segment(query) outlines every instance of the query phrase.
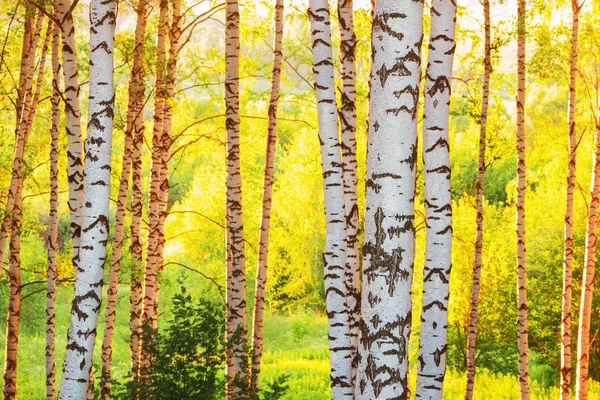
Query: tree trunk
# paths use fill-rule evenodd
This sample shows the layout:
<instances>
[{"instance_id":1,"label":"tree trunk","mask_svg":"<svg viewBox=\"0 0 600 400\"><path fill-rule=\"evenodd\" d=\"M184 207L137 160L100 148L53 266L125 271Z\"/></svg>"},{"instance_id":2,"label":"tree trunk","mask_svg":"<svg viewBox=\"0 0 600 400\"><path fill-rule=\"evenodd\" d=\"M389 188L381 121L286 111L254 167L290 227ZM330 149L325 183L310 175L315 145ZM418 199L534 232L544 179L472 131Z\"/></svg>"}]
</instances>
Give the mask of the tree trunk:
<instances>
[{"instance_id":1,"label":"tree trunk","mask_svg":"<svg viewBox=\"0 0 600 400\"><path fill-rule=\"evenodd\" d=\"M155 326L156 314L155 306L157 295L157 271L158 267L157 253L159 225L162 155L161 136L162 138L165 100L166 96L165 78L166 70L166 32L168 21L168 0L160 0L160 9L156 53L157 60L156 69L154 119L152 146L152 154L151 177L148 210L148 232L146 264L144 278L144 298L143 303L142 326L150 329ZM144 332L141 345L139 366L141 394L143 398L150 396L151 381L150 381L152 358L150 350L154 334L149 332Z\"/></svg>"},{"instance_id":2,"label":"tree trunk","mask_svg":"<svg viewBox=\"0 0 600 400\"><path fill-rule=\"evenodd\" d=\"M110 399L110 386L112 351L116 304L118 289L118 281L124 237L127 196L132 161L134 125L138 117L140 102L143 102L143 91L144 86L142 66L143 60L143 42L146 24L146 0L141 0L138 5L136 29L134 45L132 72L130 80L126 127L121 179L119 188L113 244L109 281L107 292L105 327L102 348L102 362L101 399ZM132 340L137 340L139 336L134 337L134 332L132 332Z\"/></svg>"},{"instance_id":3,"label":"tree trunk","mask_svg":"<svg viewBox=\"0 0 600 400\"><path fill-rule=\"evenodd\" d=\"M323 174L326 227L326 241L323 255L326 305L329 325L328 329L332 399L353 399L351 376L353 351L351 346L349 310L347 300L347 279L345 259L346 239L346 229L344 207L344 194L341 149L339 138L333 64L331 44L330 18L327 0L310 0L308 11L312 33L313 66L319 126L319 138L321 145L321 158Z\"/></svg>"},{"instance_id":4,"label":"tree trunk","mask_svg":"<svg viewBox=\"0 0 600 400\"><path fill-rule=\"evenodd\" d=\"M80 272L76 275L75 286L62 380L59 395L59 399L79 399L84 397L87 391L99 310L101 302L103 270L106 254L109 226L110 166L114 97L113 52L116 4L111 0L92 0L90 7L90 54L88 124L86 143L84 190L84 204L82 215L81 246L79 254L80 260Z\"/></svg>"},{"instance_id":5,"label":"tree trunk","mask_svg":"<svg viewBox=\"0 0 600 400\"><path fill-rule=\"evenodd\" d=\"M408 399L408 349L412 315L411 288L413 272L415 244L414 207L417 150L417 119L421 61L420 52L423 35L422 22L423 2L399 2L391 0L382 0L375 3L373 13L371 83L367 151L366 198L363 276L360 353L356 399Z\"/></svg>"},{"instance_id":6,"label":"tree trunk","mask_svg":"<svg viewBox=\"0 0 600 400\"><path fill-rule=\"evenodd\" d=\"M227 139L227 177L226 181L227 233L227 252L228 256L226 276L226 300L227 382L226 394L228 399L242 398L247 387L244 366L247 362L245 349L247 332L246 317L246 285L245 256L242 211L242 188L240 158L240 136L239 127L240 123L239 106L239 55L240 51L239 28L239 10L237 0L226 0L226 26L225 51L226 61L225 84L226 123Z\"/></svg>"},{"instance_id":7,"label":"tree trunk","mask_svg":"<svg viewBox=\"0 0 600 400\"><path fill-rule=\"evenodd\" d=\"M578 356L577 363L577 373L576 396L577 400L586 400L588 397L588 391L590 343L589 341L592 307L595 273L596 253L597 235L598 209L600 201L600 125L597 121L596 128L595 151L593 161L593 171L591 185L591 196L588 211L586 239L585 262L583 277L578 331L577 352Z\"/></svg>"},{"instance_id":8,"label":"tree trunk","mask_svg":"<svg viewBox=\"0 0 600 400\"><path fill-rule=\"evenodd\" d=\"M270 99L268 113L268 127L263 186L263 192L261 222L259 239L258 262L256 276L256 285L254 303L253 333L252 342L253 356L250 383L251 395L256 395L258 391L263 343L263 318L269 241L274 166L277 137L277 112L280 88L282 57L283 24L284 4L283 0L276 0L275 7L275 32L273 46L273 63Z\"/></svg>"},{"instance_id":9,"label":"tree trunk","mask_svg":"<svg viewBox=\"0 0 600 400\"><path fill-rule=\"evenodd\" d=\"M341 107L339 111L339 118L341 126L341 143L344 195L344 208L346 227L345 265L346 271L346 299L348 310L350 347L352 348L351 383L353 392L356 379L356 368L357 364L360 314L360 274L358 228L359 221L357 197L356 127L356 75L355 60L356 38L354 31L353 10L353 0L338 0L338 18L340 26L340 55L342 84L341 95Z\"/></svg>"},{"instance_id":10,"label":"tree trunk","mask_svg":"<svg viewBox=\"0 0 600 400\"><path fill-rule=\"evenodd\" d=\"M476 235L469 316L469 324L467 336L467 382L465 396L465 400L473 399L476 368L476 346L478 311L482 261L483 235L483 195L485 172L486 167L485 160L487 125L491 68L491 34L490 5L489 0L483 0L485 37L484 50L484 70L482 96L482 104L480 120L480 130L477 179L476 184Z\"/></svg>"},{"instance_id":11,"label":"tree trunk","mask_svg":"<svg viewBox=\"0 0 600 400\"><path fill-rule=\"evenodd\" d=\"M130 341L132 377L135 384L139 377L139 358L141 333L142 301L142 286L143 278L141 268L143 257L143 248L141 230L143 203L142 161L142 149L144 137L144 121L145 85L144 78L145 74L143 62L143 42L146 28L147 12L147 0L139 0L137 10L137 19L134 43L133 62L129 90L129 96L127 116L126 135L132 136L132 183L131 216L131 238L130 251L133 262L131 273L130 308Z\"/></svg>"},{"instance_id":12,"label":"tree trunk","mask_svg":"<svg viewBox=\"0 0 600 400\"><path fill-rule=\"evenodd\" d=\"M571 327L572 279L573 244L573 223L574 195L576 176L576 159L577 143L575 117L576 105L577 60L578 56L577 46L578 42L578 24L580 7L578 0L572 0L572 19L569 94L568 126L569 132L569 161L568 170L564 235L563 278L561 331L561 400L569 400L570 396L571 374Z\"/></svg>"},{"instance_id":13,"label":"tree trunk","mask_svg":"<svg viewBox=\"0 0 600 400\"><path fill-rule=\"evenodd\" d=\"M450 164L448 123L449 119L453 59L455 47L456 3L444 0L434 0L431 6L431 20L430 41L426 74L423 131L423 152L426 218L426 242L421 321L416 398L441 400L446 366L449 285L452 262L451 254L452 246L452 202L450 188Z\"/></svg>"},{"instance_id":14,"label":"tree trunk","mask_svg":"<svg viewBox=\"0 0 600 400\"><path fill-rule=\"evenodd\" d=\"M43 78L44 67L49 39L53 25L49 23L46 32L46 36L43 44L39 61L38 73L35 91L31 90L35 65L35 56L29 58L29 62L26 89L19 121L17 121L17 130L16 139L22 141L22 151L18 170L13 169L13 178L16 182L16 189L13 196L14 200L10 216L11 222L9 253L9 269L8 274L9 294L6 330L5 361L3 395L4 399L14 399L16 395L16 383L18 348L18 336L21 304L20 297L21 290L20 267L20 240L22 220L22 190L24 179L20 166L23 160L25 145L28 139L40 94ZM40 14L32 42L31 48L34 53L39 39L43 18Z\"/></svg>"},{"instance_id":15,"label":"tree trunk","mask_svg":"<svg viewBox=\"0 0 600 400\"><path fill-rule=\"evenodd\" d=\"M66 129L68 141L67 158L68 156L67 172L69 188L70 234L72 241L72 247L74 275L78 274L79 266L79 247L81 232L81 216L83 197L83 171L82 148L82 139L80 121L79 85L74 23L72 5L69 0L54 0L59 10L61 26L64 86L64 99L65 103Z\"/></svg>"},{"instance_id":16,"label":"tree trunk","mask_svg":"<svg viewBox=\"0 0 600 400\"><path fill-rule=\"evenodd\" d=\"M24 25L23 48L20 71L19 84L17 91L16 112L15 143L11 174L11 180L5 205L5 211L2 221L0 231L0 265L3 265L4 259L4 253L6 249L6 244L12 224L12 217L23 161L25 148L27 140L24 136L25 121L28 115L32 92L33 78L35 66L35 52L37 47L42 26L43 15L39 12L36 19L31 8L27 6L26 11L27 18Z\"/></svg>"},{"instance_id":17,"label":"tree trunk","mask_svg":"<svg viewBox=\"0 0 600 400\"><path fill-rule=\"evenodd\" d=\"M517 211L516 225L517 243L517 294L518 316L518 365L520 394L521 400L529 400L528 346L528 317L526 283L526 252L525 219L526 178L525 143L525 107L526 85L526 0L518 0L518 57L517 72L518 78L517 101L517 197L516 205Z\"/></svg>"},{"instance_id":18,"label":"tree trunk","mask_svg":"<svg viewBox=\"0 0 600 400\"><path fill-rule=\"evenodd\" d=\"M59 150L58 133L60 117L60 74L61 66L59 60L60 27L55 23L52 27L52 95L51 99L52 107L52 117L50 134L51 138L50 147L50 200L47 247L48 254L47 275L46 310L46 346L45 350L46 364L46 400L55 400L55 360L54 356L55 346L55 308L57 269L58 227L58 154ZM53 16L58 19L58 9L53 7Z\"/></svg>"}]
</instances>

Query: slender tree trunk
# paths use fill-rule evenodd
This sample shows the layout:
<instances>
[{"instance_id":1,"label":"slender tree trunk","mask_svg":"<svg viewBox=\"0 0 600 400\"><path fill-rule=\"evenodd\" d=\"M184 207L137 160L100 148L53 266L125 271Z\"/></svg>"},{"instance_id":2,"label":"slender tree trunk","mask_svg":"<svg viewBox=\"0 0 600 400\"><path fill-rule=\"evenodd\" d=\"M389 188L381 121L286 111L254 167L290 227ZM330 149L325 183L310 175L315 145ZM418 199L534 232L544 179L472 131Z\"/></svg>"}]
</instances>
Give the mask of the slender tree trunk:
<instances>
[{"instance_id":1,"label":"slender tree trunk","mask_svg":"<svg viewBox=\"0 0 600 400\"><path fill-rule=\"evenodd\" d=\"M356 75L355 60L356 38L354 31L353 10L353 0L338 0L338 16L341 37L340 48L341 76L342 80L341 99L341 107L339 113L339 118L341 126L341 143L344 195L344 207L346 226L346 247L345 251L346 275L346 300L348 309L350 344L352 350L351 381L353 393L356 379L360 317L360 274L358 228L359 219L357 197L356 127Z\"/></svg>"},{"instance_id":2,"label":"slender tree trunk","mask_svg":"<svg viewBox=\"0 0 600 400\"><path fill-rule=\"evenodd\" d=\"M160 9L156 53L157 60L156 69L154 116L154 122L152 144L152 155L151 176L148 211L148 232L146 264L144 278L144 292L142 324L149 329L155 326L156 312L155 306L157 295L157 271L158 267L157 250L158 245L162 158L162 149L161 140L163 129L163 123L166 92L165 82L166 76L166 32L168 21L168 0L160 0ZM153 338L153 332L144 332L140 352L139 368L142 397L150 397L152 356L150 350Z\"/></svg>"},{"instance_id":3,"label":"slender tree trunk","mask_svg":"<svg viewBox=\"0 0 600 400\"><path fill-rule=\"evenodd\" d=\"M516 223L517 243L517 294L518 316L518 364L520 391L521 400L529 400L528 346L528 317L526 283L526 252L525 219L526 178L525 143L525 107L526 85L526 0L518 0L518 63L517 118L517 199L516 203L517 213Z\"/></svg>"},{"instance_id":4,"label":"slender tree trunk","mask_svg":"<svg viewBox=\"0 0 600 400\"><path fill-rule=\"evenodd\" d=\"M561 400L569 400L570 396L571 374L571 327L572 279L573 244L573 204L576 176L576 158L577 144L575 119L576 105L577 60L578 56L577 46L578 42L578 27L580 6L578 0L572 0L572 19L570 67L568 124L569 134L569 162L568 169L564 236L565 240L563 262L563 279L561 333Z\"/></svg>"},{"instance_id":5,"label":"slender tree trunk","mask_svg":"<svg viewBox=\"0 0 600 400\"><path fill-rule=\"evenodd\" d=\"M36 19L31 8L27 6L26 11L26 18L24 27L23 48L19 81L19 86L17 90L16 112L15 143L13 159L11 171L11 180L7 196L0 232L0 265L3 265L4 259L4 253L6 249L6 244L12 224L12 216L23 162L25 146L27 141L24 136L25 120L28 115L32 92L33 79L35 64L35 52L37 47L42 26L43 15L39 12Z\"/></svg>"},{"instance_id":6,"label":"slender tree trunk","mask_svg":"<svg viewBox=\"0 0 600 400\"><path fill-rule=\"evenodd\" d=\"M277 137L277 112L280 88L282 57L283 24L284 4L283 0L275 0L275 32L273 46L273 62L270 99L268 113L268 127L263 186L263 193L261 222L259 239L258 262L256 276L256 287L255 291L252 346L253 352L251 375L251 396L256 395L258 391L263 343L263 318L267 268L268 264L269 234L270 230L272 194L274 166Z\"/></svg>"},{"instance_id":7,"label":"slender tree trunk","mask_svg":"<svg viewBox=\"0 0 600 400\"><path fill-rule=\"evenodd\" d=\"M80 273L76 274L74 299L72 305L71 320L68 332L66 354L61 385L59 395L59 399L82 399L87 392L99 311L102 293L102 281L109 227L110 161L112 138L114 95L113 55L116 3L111 0L92 0L90 7L90 81L85 163L84 192L80 256Z\"/></svg>"},{"instance_id":8,"label":"slender tree trunk","mask_svg":"<svg viewBox=\"0 0 600 400\"><path fill-rule=\"evenodd\" d=\"M328 329L332 399L352 399L352 369L353 353L351 344L353 340L350 336L350 320L347 299L347 281L345 257L346 241L346 232L342 160L338 126L330 27L330 18L327 0L310 0L308 11L312 33L313 67L316 94L323 175L326 225L326 241L323 255L326 305L329 325Z\"/></svg>"},{"instance_id":9,"label":"slender tree trunk","mask_svg":"<svg viewBox=\"0 0 600 400\"><path fill-rule=\"evenodd\" d=\"M418 371L416 397L430 400L441 399L446 366L448 314L449 284L452 261L451 255L452 245L452 202L450 188L450 163L448 126L450 106L452 70L455 45L456 3L445 0L433 0L431 7L431 18L430 41L426 74L423 131L423 150L426 220L426 242L423 290Z\"/></svg>"},{"instance_id":10,"label":"slender tree trunk","mask_svg":"<svg viewBox=\"0 0 600 400\"><path fill-rule=\"evenodd\" d=\"M586 239L585 262L583 277L578 330L577 353L578 357L577 362L577 373L576 396L577 400L586 400L588 397L588 391L590 343L589 341L592 307L595 273L598 213L598 209L600 201L600 123L597 122L596 126L595 151L593 159L593 171L591 185L591 195L588 212Z\"/></svg>"},{"instance_id":11,"label":"slender tree trunk","mask_svg":"<svg viewBox=\"0 0 600 400\"><path fill-rule=\"evenodd\" d=\"M415 245L414 206L417 153L417 116L420 78L423 2L383 0L375 2L373 13L371 81L367 151L366 198L363 275L360 351L356 399L408 399L408 351L412 314L411 291Z\"/></svg>"},{"instance_id":12,"label":"slender tree trunk","mask_svg":"<svg viewBox=\"0 0 600 400\"><path fill-rule=\"evenodd\" d=\"M69 190L69 199L68 204L70 212L70 234L72 241L72 247L74 274L76 275L79 269L79 247L81 231L81 216L83 197L83 175L82 140L80 120L79 85L74 23L72 5L69 0L54 0L54 4L58 6L61 24L64 86L64 93L66 124L66 129L68 141L67 158L68 158L67 171Z\"/></svg>"},{"instance_id":13,"label":"slender tree trunk","mask_svg":"<svg viewBox=\"0 0 600 400\"><path fill-rule=\"evenodd\" d=\"M225 54L226 60L225 93L227 144L227 163L226 196L227 218L227 249L228 257L226 279L226 315L227 327L226 331L227 351L227 383L226 394L228 399L235 399L244 397L243 392L247 387L245 366L247 362L245 349L247 333L246 312L246 279L244 238L242 214L242 188L240 158L240 134L239 127L240 123L239 106L239 57L240 51L239 28L239 10L237 0L226 0L226 36L225 41L226 47Z\"/></svg>"},{"instance_id":14,"label":"slender tree trunk","mask_svg":"<svg viewBox=\"0 0 600 400\"><path fill-rule=\"evenodd\" d=\"M130 78L128 106L122 169L118 198L110 273L107 294L105 327L102 348L102 365L101 398L110 399L111 364L116 303L118 291L118 280L124 236L128 186L132 163L132 158L134 135L134 126L138 117L140 103L143 99L144 84L142 67L143 59L143 42L146 24L146 0L141 0L138 5L136 29L134 45L132 73ZM132 331L132 340L138 340L139 335L134 339Z\"/></svg>"},{"instance_id":15,"label":"slender tree trunk","mask_svg":"<svg viewBox=\"0 0 600 400\"><path fill-rule=\"evenodd\" d=\"M476 347L478 312L482 261L483 237L483 195L485 172L486 167L485 160L487 125L491 68L491 34L490 5L489 0L483 0L485 37L484 44L484 70L482 96L482 104L480 120L480 129L478 163L478 171L476 185L476 234L472 281L469 317L469 324L467 336L467 353L466 357L467 367L467 382L465 396L465 400L473 399L476 368Z\"/></svg>"},{"instance_id":16,"label":"slender tree trunk","mask_svg":"<svg viewBox=\"0 0 600 400\"><path fill-rule=\"evenodd\" d=\"M142 286L143 278L141 268L143 258L142 254L143 248L141 230L143 203L142 161L142 149L144 137L144 107L145 87L144 78L145 74L143 60L143 43L146 27L148 0L139 0L137 8L137 19L134 43L133 62L129 90L129 99L127 115L126 135L132 136L132 173L131 238L130 251L133 261L131 275L130 306L130 342L132 373L134 384L139 377L139 358L141 333L142 301Z\"/></svg>"},{"instance_id":17,"label":"slender tree trunk","mask_svg":"<svg viewBox=\"0 0 600 400\"><path fill-rule=\"evenodd\" d=\"M18 346L18 337L21 305L20 296L21 289L20 268L20 240L22 220L22 190L24 179L20 166L12 178L16 178L16 190L14 194L14 201L11 214L11 225L9 251L9 270L8 274L9 292L8 308L6 328L6 335L3 398L13 400L16 396L16 389ZM22 141L22 148L23 152L26 144L28 139L40 94L43 78L44 67L49 39L52 28L50 22L46 31L46 36L43 44L39 61L38 73L35 91L31 90L35 65L35 57L30 57L28 72L31 76L26 79L27 85L20 121L17 121L17 133L16 137ZM35 37L39 38L41 29L36 28L34 36L32 50L37 48L37 41ZM41 28L42 17L38 19ZM22 163L23 153L20 158Z\"/></svg>"},{"instance_id":18,"label":"slender tree trunk","mask_svg":"<svg viewBox=\"0 0 600 400\"><path fill-rule=\"evenodd\" d=\"M59 60L60 27L56 24L52 24L52 95L51 99L52 107L52 117L50 134L51 138L50 148L50 201L47 246L48 253L47 276L46 309L46 346L45 350L46 364L46 400L55 400L55 360L54 356L55 346L55 310L57 267L58 229L58 155L59 149L58 134L60 115L60 74L61 66ZM53 13L54 17L58 19L58 9L54 6Z\"/></svg>"}]
</instances>

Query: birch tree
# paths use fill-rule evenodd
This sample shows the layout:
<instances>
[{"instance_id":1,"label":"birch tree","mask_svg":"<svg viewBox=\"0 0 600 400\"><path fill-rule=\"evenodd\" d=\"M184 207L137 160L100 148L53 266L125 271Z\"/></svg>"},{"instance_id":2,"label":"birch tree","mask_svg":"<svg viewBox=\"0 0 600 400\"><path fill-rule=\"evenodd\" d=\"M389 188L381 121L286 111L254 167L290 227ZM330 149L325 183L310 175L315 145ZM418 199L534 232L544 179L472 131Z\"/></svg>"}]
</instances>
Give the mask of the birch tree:
<instances>
[{"instance_id":1,"label":"birch tree","mask_svg":"<svg viewBox=\"0 0 600 400\"><path fill-rule=\"evenodd\" d=\"M50 134L50 195L47 249L48 254L47 275L46 306L46 345L45 349L46 367L46 400L54 400L55 396L55 308L57 269L58 227L58 161L59 143L58 134L60 115L60 74L61 68L59 56L60 27L55 22L52 26L52 53L51 57L52 79L52 95L51 99L52 109L52 116ZM58 20L58 9L53 7L53 16Z\"/></svg>"},{"instance_id":2,"label":"birch tree","mask_svg":"<svg viewBox=\"0 0 600 400\"><path fill-rule=\"evenodd\" d=\"M366 197L362 299L361 304L361 332L356 393L356 399L408 399L408 348L412 315L411 288L413 272L415 244L414 207L417 150L417 117L421 61L420 52L423 35L422 21L423 5L422 1L403 1L381 0L374 3L373 16L371 79L367 151Z\"/></svg>"},{"instance_id":3,"label":"birch tree","mask_svg":"<svg viewBox=\"0 0 600 400\"><path fill-rule=\"evenodd\" d=\"M237 0L226 0L225 56L226 67L225 72L225 98L227 139L226 144L227 173L226 184L226 252L227 256L226 265L226 343L227 382L226 393L228 399L242 398L246 378L244 368L246 353L244 349L247 334L246 315L246 301L245 256L242 214L242 186L240 164L240 137L239 126L240 122L239 105L239 55L240 51L239 28L239 9Z\"/></svg>"},{"instance_id":4,"label":"birch tree","mask_svg":"<svg viewBox=\"0 0 600 400\"><path fill-rule=\"evenodd\" d=\"M360 313L360 274L358 228L359 218L358 214L357 191L356 131L356 70L355 63L356 37L354 31L353 0L338 0L338 16L341 37L340 46L341 77L342 81L341 96L341 106L339 112L339 119L341 127L341 144L344 196L344 207L346 227L345 263L346 273L346 298L348 310L350 345L352 349L351 384L354 385L356 378L356 365L357 361Z\"/></svg>"},{"instance_id":5,"label":"birch tree","mask_svg":"<svg viewBox=\"0 0 600 400\"><path fill-rule=\"evenodd\" d=\"M476 185L476 234L469 316L469 324L467 338L467 380L465 400L473 399L476 367L476 344L480 286L481 282L481 276L483 241L483 193L486 167L485 160L489 98L491 67L491 31L490 8L489 0L483 0L484 16L484 68L481 111L477 178Z\"/></svg>"},{"instance_id":6,"label":"birch tree","mask_svg":"<svg viewBox=\"0 0 600 400\"><path fill-rule=\"evenodd\" d=\"M323 175L326 228L326 238L323 256L324 270L326 311L328 316L328 329L332 399L353 398L351 376L353 351L352 351L349 325L350 321L347 299L345 251L346 245L346 228L345 224L343 175L340 143L338 137L338 126L330 27L330 18L327 0L310 0L308 12L312 34L313 69L314 76L318 116L318 131L321 148L321 160Z\"/></svg>"},{"instance_id":7,"label":"birch tree","mask_svg":"<svg viewBox=\"0 0 600 400\"><path fill-rule=\"evenodd\" d=\"M258 261L256 276L256 284L254 302L254 311L252 345L253 354L250 384L251 395L257 394L258 390L263 344L263 323L266 277L268 263L269 237L271 218L271 210L275 153L277 138L277 111L280 92L280 88L282 57L283 25L284 4L283 0L275 0L275 16L274 20L275 32L273 43L273 61L271 87L271 91L268 112L268 120L267 141L264 172L263 177L263 191L261 221L259 238Z\"/></svg>"},{"instance_id":8,"label":"birch tree","mask_svg":"<svg viewBox=\"0 0 600 400\"><path fill-rule=\"evenodd\" d=\"M577 49L578 43L578 31L580 6L578 0L571 0L572 18L570 64L568 111L569 161L568 168L566 202L564 236L563 275L561 332L561 399L566 400L570 399L571 373L571 334L572 272L573 250L573 215L576 174L576 161L577 143L575 117L576 107L576 87L578 70L577 65L578 53Z\"/></svg>"},{"instance_id":9,"label":"birch tree","mask_svg":"<svg viewBox=\"0 0 600 400\"><path fill-rule=\"evenodd\" d=\"M591 192L587 220L585 248L585 262L582 280L577 343L577 371L576 394L577 400L586 400L588 396L589 364L590 352L590 333L593 293L594 287L597 237L598 209L600 202L600 124L596 123L595 150L593 160L593 170L591 184Z\"/></svg>"},{"instance_id":10,"label":"birch tree","mask_svg":"<svg viewBox=\"0 0 600 400\"><path fill-rule=\"evenodd\" d=\"M452 246L452 202L450 188L449 119L453 59L455 47L456 3L445 0L434 0L431 5L431 22L429 47L424 96L423 143L423 153L426 219L426 242L421 321L416 398L431 399L441 399L446 366L449 285L452 262L451 254Z\"/></svg>"},{"instance_id":11,"label":"birch tree","mask_svg":"<svg viewBox=\"0 0 600 400\"><path fill-rule=\"evenodd\" d=\"M59 395L59 399L79 399L84 397L87 392L99 309L101 304L103 267L105 262L109 228L110 164L114 98L113 53L116 4L113 0L92 0L90 7L90 53L88 123L86 143L84 190L84 201L83 205L79 272L76 276L74 293L63 374Z\"/></svg>"}]
</instances>

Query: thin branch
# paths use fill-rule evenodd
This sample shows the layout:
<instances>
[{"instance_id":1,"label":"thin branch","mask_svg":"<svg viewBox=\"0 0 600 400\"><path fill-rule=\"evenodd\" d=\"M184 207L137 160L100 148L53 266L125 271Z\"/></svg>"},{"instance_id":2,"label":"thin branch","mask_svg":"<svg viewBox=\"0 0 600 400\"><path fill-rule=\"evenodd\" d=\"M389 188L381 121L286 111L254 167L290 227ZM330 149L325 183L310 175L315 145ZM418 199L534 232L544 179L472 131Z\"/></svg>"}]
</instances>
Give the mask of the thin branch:
<instances>
[{"instance_id":1,"label":"thin branch","mask_svg":"<svg viewBox=\"0 0 600 400\"><path fill-rule=\"evenodd\" d=\"M179 262L171 261L164 264L163 268L169 265L174 265L182 267L188 270L196 273L208 280L210 281L216 286L224 304L225 304L225 298L223 294L223 287L213 278L207 275L202 272Z\"/></svg>"}]
</instances>

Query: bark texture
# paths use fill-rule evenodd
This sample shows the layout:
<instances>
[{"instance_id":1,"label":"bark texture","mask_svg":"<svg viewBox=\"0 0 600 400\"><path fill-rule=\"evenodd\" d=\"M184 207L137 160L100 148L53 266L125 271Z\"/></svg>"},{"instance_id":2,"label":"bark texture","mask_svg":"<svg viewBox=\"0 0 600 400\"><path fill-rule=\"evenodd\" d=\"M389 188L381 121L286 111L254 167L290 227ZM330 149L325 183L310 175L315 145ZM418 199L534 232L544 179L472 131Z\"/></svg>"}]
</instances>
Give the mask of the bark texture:
<instances>
[{"instance_id":1,"label":"bark texture","mask_svg":"<svg viewBox=\"0 0 600 400\"><path fill-rule=\"evenodd\" d=\"M335 89L328 0L310 0L308 12L311 26L312 36L313 67L317 105L323 177L326 226L326 239L323 257L324 269L326 312L328 317L328 329L332 399L349 399L353 397L351 377L353 351L351 345L346 283L347 283L345 256L346 240L346 229L344 207L343 173L340 142L338 138L339 133Z\"/></svg>"},{"instance_id":2,"label":"bark texture","mask_svg":"<svg viewBox=\"0 0 600 400\"><path fill-rule=\"evenodd\" d=\"M346 227L346 245L345 256L346 292L348 312L350 345L352 349L351 384L355 384L357 363L360 314L360 274L358 228L359 219L357 197L356 127L356 70L355 63L356 37L354 32L353 5L353 0L338 0L338 16L341 37L340 46L341 77L342 81L341 96L341 106L339 112L339 119L341 127L341 143L344 195L344 207Z\"/></svg>"},{"instance_id":3,"label":"bark texture","mask_svg":"<svg viewBox=\"0 0 600 400\"><path fill-rule=\"evenodd\" d=\"M577 372L576 395L577 400L586 400L588 396L589 362L590 350L590 332L595 273L598 214L598 209L600 202L600 124L596 123L595 151L593 159L593 171L591 185L591 196L588 211L586 238L585 258L585 262L582 281L582 288L579 317L577 349Z\"/></svg>"},{"instance_id":4,"label":"bark texture","mask_svg":"<svg viewBox=\"0 0 600 400\"><path fill-rule=\"evenodd\" d=\"M517 146L517 197L516 204L517 214L516 218L517 254L517 295L518 317L518 364L520 395L521 400L529 400L528 346L528 316L526 282L526 252L525 219L526 173L525 142L525 112L526 76L526 0L518 0L518 36L517 73L518 86L517 93L517 127L516 132Z\"/></svg>"},{"instance_id":5,"label":"bark texture","mask_svg":"<svg viewBox=\"0 0 600 400\"><path fill-rule=\"evenodd\" d=\"M55 310L57 267L58 229L58 155L59 149L58 134L60 115L60 74L61 68L59 56L60 27L56 24L52 24L52 57L51 61L52 73L52 117L50 133L50 199L47 248L48 253L47 276L46 307L46 345L45 350L46 372L46 400L55 400L55 360L54 356L55 346ZM53 16L58 18L58 10L55 6Z\"/></svg>"},{"instance_id":6,"label":"bark texture","mask_svg":"<svg viewBox=\"0 0 600 400\"><path fill-rule=\"evenodd\" d=\"M483 0L484 14L484 69L480 123L479 151L478 156L478 169L476 185L476 234L472 281L467 339L467 382L465 396L465 400L473 399L476 368L476 343L479 299L481 276L483 241L483 192L486 166L485 159L489 97L491 69L491 25L489 0Z\"/></svg>"},{"instance_id":7,"label":"bark texture","mask_svg":"<svg viewBox=\"0 0 600 400\"><path fill-rule=\"evenodd\" d=\"M441 399L446 366L449 285L452 262L452 202L450 188L449 119L453 59L455 47L456 3L446 0L434 0L431 5L431 24L424 96L423 150L426 220L426 242L421 321L416 398L432 400Z\"/></svg>"},{"instance_id":8,"label":"bark texture","mask_svg":"<svg viewBox=\"0 0 600 400\"><path fill-rule=\"evenodd\" d=\"M356 399L408 399L408 348L412 316L411 287L413 274L415 243L414 208L417 149L417 118L421 61L420 52L423 35L422 21L423 3L419 1L402 2L383 0L374 3L373 16L371 82L367 150L366 198L363 275L361 310L361 331Z\"/></svg>"},{"instance_id":9,"label":"bark texture","mask_svg":"<svg viewBox=\"0 0 600 400\"><path fill-rule=\"evenodd\" d=\"M112 138L114 95L113 55L116 3L111 0L92 0L90 7L90 81L85 163L84 191L79 272L76 276L74 297L72 305L71 320L68 332L66 354L61 385L59 395L59 399L80 399L85 396L88 388L94 343L101 300L103 280L103 269L105 261L109 227L110 161Z\"/></svg>"},{"instance_id":10,"label":"bark texture","mask_svg":"<svg viewBox=\"0 0 600 400\"><path fill-rule=\"evenodd\" d=\"M226 343L227 381L226 394L228 399L242 398L242 393L246 387L246 374L243 367L247 362L245 349L247 332L246 315L246 286L245 255L242 212L242 186L240 166L239 63L240 44L239 35L239 10L237 0L226 0L226 26L225 51L226 63L225 86L226 124L227 138L226 149L227 167L226 190L226 228L227 232L226 237L227 268L226 275Z\"/></svg>"},{"instance_id":11,"label":"bark texture","mask_svg":"<svg viewBox=\"0 0 600 400\"><path fill-rule=\"evenodd\" d=\"M572 272L573 250L573 220L574 196L576 177L576 165L577 143L575 118L576 106L576 96L578 47L578 30L580 6L578 0L572 0L572 19L571 42L569 88L568 127L569 145L567 187L566 200L564 239L563 272L562 308L561 329L561 400L569 400L572 369L571 364L572 294Z\"/></svg>"},{"instance_id":12,"label":"bark texture","mask_svg":"<svg viewBox=\"0 0 600 400\"><path fill-rule=\"evenodd\" d=\"M271 208L274 166L277 137L277 112L280 88L282 57L283 25L284 4L283 0L275 0L275 33L273 41L273 61L271 87L271 91L268 112L268 125L263 187L262 207L258 255L258 262L256 276L256 285L254 303L254 311L252 344L253 356L250 383L251 395L255 395L258 391L263 343L263 318L267 268L268 264L269 236L271 220Z\"/></svg>"}]
</instances>

